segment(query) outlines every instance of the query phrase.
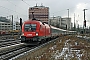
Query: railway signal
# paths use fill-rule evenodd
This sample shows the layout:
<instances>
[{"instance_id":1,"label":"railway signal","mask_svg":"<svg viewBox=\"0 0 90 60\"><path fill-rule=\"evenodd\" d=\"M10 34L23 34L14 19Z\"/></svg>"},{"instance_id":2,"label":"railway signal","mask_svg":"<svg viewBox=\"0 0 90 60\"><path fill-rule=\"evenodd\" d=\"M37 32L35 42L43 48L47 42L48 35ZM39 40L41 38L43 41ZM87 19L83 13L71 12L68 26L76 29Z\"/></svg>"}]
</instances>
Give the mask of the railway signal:
<instances>
[{"instance_id":1,"label":"railway signal","mask_svg":"<svg viewBox=\"0 0 90 60\"><path fill-rule=\"evenodd\" d=\"M20 18L20 24L22 30L22 18Z\"/></svg>"},{"instance_id":2,"label":"railway signal","mask_svg":"<svg viewBox=\"0 0 90 60\"><path fill-rule=\"evenodd\" d=\"M86 20L84 20L84 25L86 28Z\"/></svg>"},{"instance_id":3,"label":"railway signal","mask_svg":"<svg viewBox=\"0 0 90 60\"><path fill-rule=\"evenodd\" d=\"M66 26L66 31L67 29L67 24Z\"/></svg>"}]
</instances>

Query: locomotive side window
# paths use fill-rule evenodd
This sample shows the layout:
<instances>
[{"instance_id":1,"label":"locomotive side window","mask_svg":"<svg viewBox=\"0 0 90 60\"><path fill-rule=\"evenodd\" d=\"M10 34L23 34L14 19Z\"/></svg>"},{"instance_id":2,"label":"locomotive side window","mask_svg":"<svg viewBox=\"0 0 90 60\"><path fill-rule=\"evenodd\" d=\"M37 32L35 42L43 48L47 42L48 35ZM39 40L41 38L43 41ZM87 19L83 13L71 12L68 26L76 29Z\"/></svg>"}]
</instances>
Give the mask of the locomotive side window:
<instances>
[{"instance_id":1,"label":"locomotive side window","mask_svg":"<svg viewBox=\"0 0 90 60\"><path fill-rule=\"evenodd\" d=\"M36 31L36 24L25 24L25 31Z\"/></svg>"}]
</instances>

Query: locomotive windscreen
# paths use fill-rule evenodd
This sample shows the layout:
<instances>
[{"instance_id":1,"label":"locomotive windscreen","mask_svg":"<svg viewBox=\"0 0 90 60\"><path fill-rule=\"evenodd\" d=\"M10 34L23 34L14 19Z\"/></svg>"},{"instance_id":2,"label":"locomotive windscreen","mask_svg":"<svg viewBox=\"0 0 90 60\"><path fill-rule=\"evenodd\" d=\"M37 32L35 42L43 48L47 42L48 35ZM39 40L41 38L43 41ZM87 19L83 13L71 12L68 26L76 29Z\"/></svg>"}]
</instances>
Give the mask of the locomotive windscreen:
<instances>
[{"instance_id":1,"label":"locomotive windscreen","mask_svg":"<svg viewBox=\"0 0 90 60\"><path fill-rule=\"evenodd\" d=\"M25 31L36 31L36 24L25 24Z\"/></svg>"}]
</instances>

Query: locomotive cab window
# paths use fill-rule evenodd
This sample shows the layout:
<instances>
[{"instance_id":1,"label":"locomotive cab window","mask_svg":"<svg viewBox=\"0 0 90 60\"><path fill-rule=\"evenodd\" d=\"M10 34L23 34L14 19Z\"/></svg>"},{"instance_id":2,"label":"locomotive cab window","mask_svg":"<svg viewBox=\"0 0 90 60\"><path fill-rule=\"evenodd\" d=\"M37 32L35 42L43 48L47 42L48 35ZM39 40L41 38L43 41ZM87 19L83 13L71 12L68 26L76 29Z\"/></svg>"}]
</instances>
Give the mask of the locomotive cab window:
<instances>
[{"instance_id":1,"label":"locomotive cab window","mask_svg":"<svg viewBox=\"0 0 90 60\"><path fill-rule=\"evenodd\" d=\"M25 24L25 31L36 31L36 24Z\"/></svg>"}]
</instances>

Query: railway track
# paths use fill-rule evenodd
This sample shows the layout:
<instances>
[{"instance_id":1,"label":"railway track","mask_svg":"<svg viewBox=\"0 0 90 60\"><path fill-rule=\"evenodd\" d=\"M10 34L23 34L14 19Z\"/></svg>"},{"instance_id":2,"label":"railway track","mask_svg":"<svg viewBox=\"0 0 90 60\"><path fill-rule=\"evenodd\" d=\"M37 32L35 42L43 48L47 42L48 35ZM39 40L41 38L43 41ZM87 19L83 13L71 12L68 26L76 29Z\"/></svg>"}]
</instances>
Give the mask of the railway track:
<instances>
[{"instance_id":1,"label":"railway track","mask_svg":"<svg viewBox=\"0 0 90 60\"><path fill-rule=\"evenodd\" d=\"M0 60L6 60L10 59L10 58L15 56L26 51L32 49L25 46L21 45L23 46L18 46L12 47L12 50L11 48L7 48L5 51L5 48L3 52L3 50L0 50Z\"/></svg>"},{"instance_id":2,"label":"railway track","mask_svg":"<svg viewBox=\"0 0 90 60\"><path fill-rule=\"evenodd\" d=\"M17 44L19 45L9 46L10 47L0 49L0 56L3 55L7 54L8 53L19 49L24 47L26 47L21 44Z\"/></svg>"},{"instance_id":3,"label":"railway track","mask_svg":"<svg viewBox=\"0 0 90 60\"><path fill-rule=\"evenodd\" d=\"M77 37L83 40L87 40L85 41L90 42L90 37L84 36L82 36L78 35Z\"/></svg>"},{"instance_id":4,"label":"railway track","mask_svg":"<svg viewBox=\"0 0 90 60\"><path fill-rule=\"evenodd\" d=\"M23 53L28 51L36 47L37 46L32 47L32 46L29 47L25 45L21 44L14 46L12 48L12 46L8 48L2 49L0 49L0 60L7 60L11 59L11 58Z\"/></svg>"},{"instance_id":5,"label":"railway track","mask_svg":"<svg viewBox=\"0 0 90 60\"><path fill-rule=\"evenodd\" d=\"M13 39L8 39L4 40L0 40L0 43L11 41L16 41Z\"/></svg>"},{"instance_id":6,"label":"railway track","mask_svg":"<svg viewBox=\"0 0 90 60\"><path fill-rule=\"evenodd\" d=\"M21 43L20 42L20 40L15 40L11 39L13 40L0 40L0 48L9 46L13 45Z\"/></svg>"},{"instance_id":7,"label":"railway track","mask_svg":"<svg viewBox=\"0 0 90 60\"><path fill-rule=\"evenodd\" d=\"M0 34L0 39L4 40L9 39L17 39L21 36L17 34L2 34L1 36Z\"/></svg>"},{"instance_id":8,"label":"railway track","mask_svg":"<svg viewBox=\"0 0 90 60\"><path fill-rule=\"evenodd\" d=\"M5 56L8 56L6 55L10 54L10 52L16 51L25 47L25 46L22 45L24 44L20 44L20 40L8 39L10 40L0 40L0 60L7 60ZM4 59L4 57L5 57L5 58Z\"/></svg>"},{"instance_id":9,"label":"railway track","mask_svg":"<svg viewBox=\"0 0 90 60\"><path fill-rule=\"evenodd\" d=\"M34 50L34 48L39 49L40 47L43 47L46 43L45 44L42 44L37 46L29 47L23 44L21 44L19 43L19 45L14 45L14 46L11 45L8 47L7 48L0 48L0 60L8 60L16 56L31 50ZM11 42L12 44L13 42ZM48 43L48 42L47 43ZM6 43L7 44L7 43Z\"/></svg>"},{"instance_id":10,"label":"railway track","mask_svg":"<svg viewBox=\"0 0 90 60\"><path fill-rule=\"evenodd\" d=\"M0 60L12 60L12 58L13 58L23 53L29 53L27 51L34 50L35 48L38 48L39 49L39 48L42 48L44 45L51 44L49 42L52 42L50 41L44 44L42 44L40 46L28 47L22 44L18 43L19 45L16 45L14 44L14 46L10 45L10 47L7 47L7 48L0 48ZM2 42L7 42L5 44L9 43L10 41L12 41L11 43L14 43L16 40L14 41L13 40L9 40L9 41L2 41ZM83 38L82 37L78 37L78 38L83 39L84 38L84 40L86 39L86 40L89 40L90 41L90 38L87 39L87 38L86 38L83 36ZM2 43L2 44L0 43L1 45L4 44L4 43ZM52 40L53 41L53 40ZM7 46L7 45L6 46Z\"/></svg>"}]
</instances>

